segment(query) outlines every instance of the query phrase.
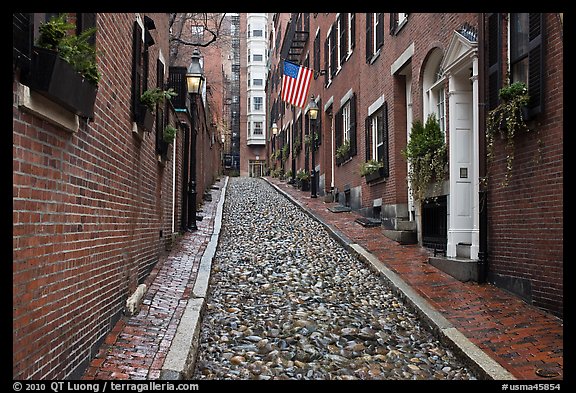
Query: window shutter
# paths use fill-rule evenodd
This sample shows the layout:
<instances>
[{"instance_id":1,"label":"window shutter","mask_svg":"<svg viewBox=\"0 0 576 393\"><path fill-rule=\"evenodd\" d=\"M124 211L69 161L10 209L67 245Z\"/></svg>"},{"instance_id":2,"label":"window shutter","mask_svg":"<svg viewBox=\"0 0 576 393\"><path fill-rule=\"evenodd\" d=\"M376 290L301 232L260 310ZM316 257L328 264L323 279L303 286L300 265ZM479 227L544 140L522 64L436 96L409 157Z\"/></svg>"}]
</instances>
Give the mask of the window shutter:
<instances>
[{"instance_id":1,"label":"window shutter","mask_svg":"<svg viewBox=\"0 0 576 393\"><path fill-rule=\"evenodd\" d=\"M340 108L337 112L334 120L335 122L335 144L336 148L337 148L343 144L343 129L342 112L342 108Z\"/></svg>"},{"instance_id":2,"label":"window shutter","mask_svg":"<svg viewBox=\"0 0 576 393\"><path fill-rule=\"evenodd\" d=\"M78 35L86 30L87 30L96 26L96 13L78 13L76 21L76 34ZM95 33L89 37L87 42L92 45L95 45Z\"/></svg>"},{"instance_id":3,"label":"window shutter","mask_svg":"<svg viewBox=\"0 0 576 393\"><path fill-rule=\"evenodd\" d=\"M388 144L389 136L388 109L387 102L385 101L383 106L382 113L382 122L379 122L379 124L382 123L383 131L383 136L384 138L382 147L383 151L379 153L382 158L383 166L381 172L384 177L389 177L389 142Z\"/></svg>"},{"instance_id":4,"label":"window shutter","mask_svg":"<svg viewBox=\"0 0 576 393\"><path fill-rule=\"evenodd\" d=\"M498 92L501 86L501 63L502 59L501 50L501 22L499 13L493 13L488 16L487 36L487 42L488 46L487 51L487 56L488 62L487 67L488 93L487 97L488 103L488 110L494 109L499 103Z\"/></svg>"},{"instance_id":5,"label":"window shutter","mask_svg":"<svg viewBox=\"0 0 576 393\"><path fill-rule=\"evenodd\" d=\"M132 74L132 113L136 116L139 106L139 98L142 93L141 86L142 75L141 74L142 50L141 51L142 42L141 38L142 34L142 31L139 24L135 20L133 27L133 39Z\"/></svg>"},{"instance_id":6,"label":"window shutter","mask_svg":"<svg viewBox=\"0 0 576 393\"><path fill-rule=\"evenodd\" d=\"M331 71L331 76L334 77L336 73L338 60L337 57L336 45L337 41L336 39L337 33L336 24L333 24L332 29L330 35L330 56L331 68L330 73Z\"/></svg>"},{"instance_id":7,"label":"window shutter","mask_svg":"<svg viewBox=\"0 0 576 393\"><path fill-rule=\"evenodd\" d=\"M543 112L543 63L544 57L543 46L543 35L544 31L543 20L543 15L540 13L530 13L529 18L529 39L528 48L529 52L528 81L528 88L530 97L530 101L528 105L530 116Z\"/></svg>"},{"instance_id":8,"label":"window shutter","mask_svg":"<svg viewBox=\"0 0 576 393\"><path fill-rule=\"evenodd\" d=\"M398 24L398 20L397 13L390 13L390 35L394 35Z\"/></svg>"},{"instance_id":9,"label":"window shutter","mask_svg":"<svg viewBox=\"0 0 576 393\"><path fill-rule=\"evenodd\" d=\"M31 15L30 13L13 13L13 64L21 68L23 73L27 73L29 69L30 65L33 39L32 36L33 25Z\"/></svg>"},{"instance_id":10,"label":"window shutter","mask_svg":"<svg viewBox=\"0 0 576 393\"><path fill-rule=\"evenodd\" d=\"M366 116L365 121L365 150L366 162L370 160L371 158L371 150L372 145L371 138L372 134L371 129L371 118Z\"/></svg>"},{"instance_id":11,"label":"window shutter","mask_svg":"<svg viewBox=\"0 0 576 393\"><path fill-rule=\"evenodd\" d=\"M372 49L373 43L372 39L373 17L373 13L366 13L366 62L369 63L371 59L373 54Z\"/></svg>"},{"instance_id":12,"label":"window shutter","mask_svg":"<svg viewBox=\"0 0 576 393\"><path fill-rule=\"evenodd\" d=\"M353 94L350 100L350 156L355 156L357 153L356 121L356 96L357 95Z\"/></svg>"},{"instance_id":13,"label":"window shutter","mask_svg":"<svg viewBox=\"0 0 576 393\"><path fill-rule=\"evenodd\" d=\"M347 54L348 45L347 41L348 33L348 13L342 13L339 15L340 37L340 64L343 64L346 58Z\"/></svg>"},{"instance_id":14,"label":"window shutter","mask_svg":"<svg viewBox=\"0 0 576 393\"><path fill-rule=\"evenodd\" d=\"M329 38L327 37L325 41L324 50L324 65L325 75L324 73L325 79L325 86L327 86L329 82L330 78L329 61L329 53L330 55L329 46Z\"/></svg>"},{"instance_id":15,"label":"window shutter","mask_svg":"<svg viewBox=\"0 0 576 393\"><path fill-rule=\"evenodd\" d=\"M351 38L350 47L353 49L355 46L355 23L356 25L355 17L355 13L350 13L350 40Z\"/></svg>"},{"instance_id":16,"label":"window shutter","mask_svg":"<svg viewBox=\"0 0 576 393\"><path fill-rule=\"evenodd\" d=\"M316 122L316 131L318 135L317 146L320 146L322 143L322 103L320 98L317 103L319 110Z\"/></svg>"},{"instance_id":17,"label":"window shutter","mask_svg":"<svg viewBox=\"0 0 576 393\"><path fill-rule=\"evenodd\" d=\"M383 47L384 39L384 13L377 13L378 24L376 32L376 50L378 50L382 45Z\"/></svg>"},{"instance_id":18,"label":"window shutter","mask_svg":"<svg viewBox=\"0 0 576 393\"><path fill-rule=\"evenodd\" d=\"M165 153L167 149L168 145L163 138L164 131L166 123L166 118L165 113L168 113L168 100L164 100L164 105L157 105L156 128L156 141L157 151L160 153ZM160 89L164 89L164 64L157 58L157 85Z\"/></svg>"},{"instance_id":19,"label":"window shutter","mask_svg":"<svg viewBox=\"0 0 576 393\"><path fill-rule=\"evenodd\" d=\"M316 36L315 35L314 44L314 62L313 60L314 66L314 70L315 80L317 76L317 72L321 69L320 58L320 33L319 30Z\"/></svg>"}]
</instances>

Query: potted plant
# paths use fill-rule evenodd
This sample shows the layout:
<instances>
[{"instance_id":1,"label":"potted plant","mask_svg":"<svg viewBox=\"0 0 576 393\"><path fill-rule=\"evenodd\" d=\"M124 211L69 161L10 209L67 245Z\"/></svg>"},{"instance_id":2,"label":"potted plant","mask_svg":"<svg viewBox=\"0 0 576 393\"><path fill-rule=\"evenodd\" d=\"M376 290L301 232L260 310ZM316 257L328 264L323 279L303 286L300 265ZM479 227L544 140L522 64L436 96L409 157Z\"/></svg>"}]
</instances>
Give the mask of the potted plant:
<instances>
[{"instance_id":1,"label":"potted plant","mask_svg":"<svg viewBox=\"0 0 576 393\"><path fill-rule=\"evenodd\" d=\"M370 182L382 177L381 170L384 166L382 162L377 160L371 159L366 162L361 164L360 169L360 175L366 178L366 182Z\"/></svg>"},{"instance_id":2,"label":"potted plant","mask_svg":"<svg viewBox=\"0 0 576 393\"><path fill-rule=\"evenodd\" d=\"M136 112L136 122L141 125L148 131L152 131L152 127L154 119L154 114L156 109L156 105L161 103L167 99L169 100L177 94L172 87L167 90L164 90L158 87L145 90L140 97L140 101L139 106Z\"/></svg>"},{"instance_id":3,"label":"potted plant","mask_svg":"<svg viewBox=\"0 0 576 393\"><path fill-rule=\"evenodd\" d=\"M96 28L90 28L77 35L70 35L69 31L75 29L75 25L67 22L65 13L60 15L39 26L39 37L32 49L31 64L31 70L28 76L24 78L31 88L79 115L86 117L93 117L93 110L100 76L96 63L96 48L87 41L96 32Z\"/></svg>"},{"instance_id":4,"label":"potted plant","mask_svg":"<svg viewBox=\"0 0 576 393\"><path fill-rule=\"evenodd\" d=\"M506 152L507 168L505 176L504 185L506 185L511 176L512 166L514 158L514 138L517 133L530 130L526 123L528 116L527 106L530 98L526 84L521 82L516 82L499 89L499 95L500 101L499 105L488 113L486 130L487 152L487 156L490 161L493 157L494 151L494 142L495 136L498 132L502 139L506 140Z\"/></svg>"},{"instance_id":5,"label":"potted plant","mask_svg":"<svg viewBox=\"0 0 576 393\"><path fill-rule=\"evenodd\" d=\"M411 187L411 193L415 200L423 200L426 196L429 185L434 184L437 188L441 186L441 181L446 177L446 166L448 161L446 144L444 139L444 135L436 118L432 113L428 118L425 124L418 120L413 122L409 141L402 153L409 163L408 177L408 181Z\"/></svg>"},{"instance_id":6,"label":"potted plant","mask_svg":"<svg viewBox=\"0 0 576 393\"><path fill-rule=\"evenodd\" d=\"M282 162L285 162L287 160L289 153L289 148L288 144L283 145L283 146L281 150L281 158Z\"/></svg>"},{"instance_id":7,"label":"potted plant","mask_svg":"<svg viewBox=\"0 0 576 393\"><path fill-rule=\"evenodd\" d=\"M335 155L336 155L336 162L339 166L341 164L349 158L350 146L350 142L349 140L345 140L341 145L337 147Z\"/></svg>"},{"instance_id":8,"label":"potted plant","mask_svg":"<svg viewBox=\"0 0 576 393\"><path fill-rule=\"evenodd\" d=\"M310 183L310 173L302 169L300 169L296 172L296 176L298 183L299 189L300 187L302 191L308 191L310 186L309 181Z\"/></svg>"},{"instance_id":9,"label":"potted plant","mask_svg":"<svg viewBox=\"0 0 576 393\"><path fill-rule=\"evenodd\" d=\"M177 128L176 128L170 124L168 124L164 129L163 136L163 140L167 143L169 144L173 142L176 137L177 133Z\"/></svg>"}]
</instances>

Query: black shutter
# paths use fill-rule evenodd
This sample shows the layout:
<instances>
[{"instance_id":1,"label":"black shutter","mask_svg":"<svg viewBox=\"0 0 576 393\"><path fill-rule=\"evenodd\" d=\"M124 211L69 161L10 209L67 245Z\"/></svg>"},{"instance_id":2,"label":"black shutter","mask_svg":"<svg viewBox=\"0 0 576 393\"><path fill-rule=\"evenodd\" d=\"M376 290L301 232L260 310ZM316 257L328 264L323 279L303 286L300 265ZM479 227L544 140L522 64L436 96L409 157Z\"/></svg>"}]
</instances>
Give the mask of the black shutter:
<instances>
[{"instance_id":1,"label":"black shutter","mask_svg":"<svg viewBox=\"0 0 576 393\"><path fill-rule=\"evenodd\" d=\"M168 144L163 140L164 131L166 123L166 118L165 113L168 113L168 100L164 100L164 105L157 104L156 129L156 144L158 152L164 155L167 151ZM160 89L164 89L164 64L157 58L157 85Z\"/></svg>"},{"instance_id":2,"label":"black shutter","mask_svg":"<svg viewBox=\"0 0 576 393\"><path fill-rule=\"evenodd\" d=\"M544 27L543 14L539 13L530 13L529 18L529 38L528 49L529 53L528 80L528 88L530 97L530 101L528 105L529 111L529 116L535 115L543 111L543 95L544 91L543 87L543 72L544 48L543 41Z\"/></svg>"},{"instance_id":3,"label":"black shutter","mask_svg":"<svg viewBox=\"0 0 576 393\"><path fill-rule=\"evenodd\" d=\"M390 35L394 35L398 24L398 19L397 13L390 13Z\"/></svg>"},{"instance_id":4,"label":"black shutter","mask_svg":"<svg viewBox=\"0 0 576 393\"><path fill-rule=\"evenodd\" d=\"M335 119L335 144L336 148L337 148L343 144L343 129L342 112L342 108L341 108L337 111Z\"/></svg>"},{"instance_id":5,"label":"black shutter","mask_svg":"<svg viewBox=\"0 0 576 393\"><path fill-rule=\"evenodd\" d=\"M91 28L96 27L96 13L77 13L76 22L76 34L78 35L87 30ZM87 42L92 45L95 45L95 33L89 37Z\"/></svg>"},{"instance_id":6,"label":"black shutter","mask_svg":"<svg viewBox=\"0 0 576 393\"><path fill-rule=\"evenodd\" d=\"M356 117L356 96L357 95L353 94L350 100L350 156L356 156L357 152Z\"/></svg>"},{"instance_id":7,"label":"black shutter","mask_svg":"<svg viewBox=\"0 0 576 393\"><path fill-rule=\"evenodd\" d=\"M371 139L371 118L366 116L365 121L365 156L366 156L365 160L366 162L370 160L371 158L371 148L372 144Z\"/></svg>"},{"instance_id":8,"label":"black shutter","mask_svg":"<svg viewBox=\"0 0 576 393\"><path fill-rule=\"evenodd\" d=\"M488 16L487 37L487 70L488 92L487 96L488 110L494 109L498 104L499 99L498 95L501 84L501 60L502 62L501 45L502 39L500 13L493 13Z\"/></svg>"},{"instance_id":9,"label":"black shutter","mask_svg":"<svg viewBox=\"0 0 576 393\"><path fill-rule=\"evenodd\" d=\"M372 50L373 44L372 38L373 32L372 34L373 24L373 13L366 13L366 62L369 63L371 59L373 54Z\"/></svg>"},{"instance_id":10,"label":"black shutter","mask_svg":"<svg viewBox=\"0 0 576 393\"><path fill-rule=\"evenodd\" d=\"M338 61L336 48L337 40L336 41L337 34L336 23L332 24L332 29L330 35L330 56L331 68L330 72L332 77L334 77L336 73L337 68L337 63Z\"/></svg>"},{"instance_id":11,"label":"black shutter","mask_svg":"<svg viewBox=\"0 0 576 393\"><path fill-rule=\"evenodd\" d=\"M322 143L322 102L320 98L317 103L319 110L316 122L316 131L318 135L317 144L319 147Z\"/></svg>"},{"instance_id":12,"label":"black shutter","mask_svg":"<svg viewBox=\"0 0 576 393\"><path fill-rule=\"evenodd\" d=\"M314 49L313 47L314 53L314 59L313 63L315 79L317 78L317 72L319 72L321 68L320 59L320 33L319 30L315 37L314 42Z\"/></svg>"},{"instance_id":13,"label":"black shutter","mask_svg":"<svg viewBox=\"0 0 576 393\"><path fill-rule=\"evenodd\" d=\"M388 109L387 102L384 103L382 110L382 118L383 136L384 138L382 148L383 151L379 153L382 158L383 166L381 169L381 172L384 177L389 177L389 132L388 113Z\"/></svg>"},{"instance_id":14,"label":"black shutter","mask_svg":"<svg viewBox=\"0 0 576 393\"><path fill-rule=\"evenodd\" d=\"M350 13L350 32L351 30L350 39L351 39L350 46L353 49L355 46L355 23L356 25L355 18L355 13Z\"/></svg>"},{"instance_id":15,"label":"black shutter","mask_svg":"<svg viewBox=\"0 0 576 393\"><path fill-rule=\"evenodd\" d=\"M21 68L22 73L27 73L30 67L33 36L33 25L32 18L30 13L13 13L13 64Z\"/></svg>"},{"instance_id":16,"label":"black shutter","mask_svg":"<svg viewBox=\"0 0 576 393\"><path fill-rule=\"evenodd\" d=\"M141 71L142 53L142 39L141 41L142 34L142 30L138 23L135 20L133 27L133 32L132 75L132 112L136 117L140 101L139 99L142 93L141 87L142 79Z\"/></svg>"},{"instance_id":17,"label":"black shutter","mask_svg":"<svg viewBox=\"0 0 576 393\"><path fill-rule=\"evenodd\" d=\"M348 33L347 35L348 25L348 13L341 13L339 16L340 38L340 64L343 64L346 58L347 54L347 50L348 46L347 41Z\"/></svg>"},{"instance_id":18,"label":"black shutter","mask_svg":"<svg viewBox=\"0 0 576 393\"><path fill-rule=\"evenodd\" d=\"M382 45L383 47L384 39L384 13L377 13L378 24L376 32L376 50L378 50Z\"/></svg>"},{"instance_id":19,"label":"black shutter","mask_svg":"<svg viewBox=\"0 0 576 393\"><path fill-rule=\"evenodd\" d=\"M327 37L325 41L324 50L324 65L325 75L324 73L325 79L325 86L327 86L329 82L330 78L329 61L329 57L330 53L329 48L329 38Z\"/></svg>"}]
</instances>

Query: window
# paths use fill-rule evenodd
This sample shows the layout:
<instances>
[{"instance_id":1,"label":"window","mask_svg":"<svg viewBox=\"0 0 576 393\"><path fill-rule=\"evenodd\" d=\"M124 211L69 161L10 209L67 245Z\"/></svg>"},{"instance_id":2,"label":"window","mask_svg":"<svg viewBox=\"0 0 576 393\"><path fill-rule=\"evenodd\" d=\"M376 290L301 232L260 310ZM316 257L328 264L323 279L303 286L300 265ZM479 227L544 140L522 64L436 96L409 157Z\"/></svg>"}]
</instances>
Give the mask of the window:
<instances>
[{"instance_id":1,"label":"window","mask_svg":"<svg viewBox=\"0 0 576 393\"><path fill-rule=\"evenodd\" d=\"M442 88L438 88L435 92L437 96L436 113L436 118L438 119L441 131L446 133L446 121L445 98L445 90Z\"/></svg>"},{"instance_id":2,"label":"window","mask_svg":"<svg viewBox=\"0 0 576 393\"><path fill-rule=\"evenodd\" d=\"M398 33L406 23L408 19L408 13L391 13L390 16L390 34L393 35L398 34Z\"/></svg>"},{"instance_id":3,"label":"window","mask_svg":"<svg viewBox=\"0 0 576 393\"><path fill-rule=\"evenodd\" d=\"M253 85L256 86L262 86L263 84L263 80L261 79L253 79Z\"/></svg>"},{"instance_id":4,"label":"window","mask_svg":"<svg viewBox=\"0 0 576 393\"><path fill-rule=\"evenodd\" d=\"M263 31L260 29L256 29L254 30L253 31L253 37L262 37L263 35Z\"/></svg>"},{"instance_id":5,"label":"window","mask_svg":"<svg viewBox=\"0 0 576 393\"><path fill-rule=\"evenodd\" d=\"M522 82L528 84L528 70L529 66L528 62L529 30L529 13L517 13L511 14L510 21L510 69L511 83L518 82Z\"/></svg>"},{"instance_id":6,"label":"window","mask_svg":"<svg viewBox=\"0 0 576 393\"><path fill-rule=\"evenodd\" d=\"M256 111L261 111L263 108L263 97L254 97L254 102L253 100L254 107L252 108Z\"/></svg>"},{"instance_id":7,"label":"window","mask_svg":"<svg viewBox=\"0 0 576 393\"><path fill-rule=\"evenodd\" d=\"M204 35L204 26L200 25L191 25L190 30L191 37L193 42L201 43L203 41Z\"/></svg>"},{"instance_id":8,"label":"window","mask_svg":"<svg viewBox=\"0 0 576 393\"><path fill-rule=\"evenodd\" d=\"M510 74L510 83L521 81L527 83L530 100L528 104L528 115L531 117L543 111L544 96L543 73L543 63L544 59L543 46L544 28L543 13L512 13L509 17L508 28L509 46L508 70ZM498 104L498 92L505 82L505 77L502 73L502 64L505 46L503 40L503 15L498 13L487 14L487 35L486 40L488 44L487 52L488 82L488 109L494 109Z\"/></svg>"},{"instance_id":9,"label":"window","mask_svg":"<svg viewBox=\"0 0 576 393\"><path fill-rule=\"evenodd\" d=\"M259 121L255 122L253 122L253 135L263 135L263 122Z\"/></svg>"},{"instance_id":10,"label":"window","mask_svg":"<svg viewBox=\"0 0 576 393\"><path fill-rule=\"evenodd\" d=\"M252 60L256 62L259 62L263 61L263 55L261 54L255 54L252 56Z\"/></svg>"},{"instance_id":11,"label":"window","mask_svg":"<svg viewBox=\"0 0 576 393\"><path fill-rule=\"evenodd\" d=\"M382 163L383 165L380 172L382 176L388 177L389 173L388 132L388 123L387 102L384 102L381 106L368 117L366 119L366 161L372 160L376 160Z\"/></svg>"},{"instance_id":12,"label":"window","mask_svg":"<svg viewBox=\"0 0 576 393\"><path fill-rule=\"evenodd\" d=\"M341 163L345 161L349 158L357 154L356 143L356 96L352 93L347 93L350 94L350 98L345 101L335 116L335 133L336 151L341 146L347 142L349 142L350 148L348 153L344 159L337 160L337 163Z\"/></svg>"},{"instance_id":13,"label":"window","mask_svg":"<svg viewBox=\"0 0 576 393\"><path fill-rule=\"evenodd\" d=\"M380 47L382 47L384 38L384 13L366 13L366 63L372 63L376 59L379 52Z\"/></svg>"},{"instance_id":14,"label":"window","mask_svg":"<svg viewBox=\"0 0 576 393\"><path fill-rule=\"evenodd\" d=\"M337 22L338 30L338 49L339 53L338 57L341 66L345 62L351 53L354 46L355 34L355 19L354 21L355 13L343 13L339 15Z\"/></svg>"}]
</instances>

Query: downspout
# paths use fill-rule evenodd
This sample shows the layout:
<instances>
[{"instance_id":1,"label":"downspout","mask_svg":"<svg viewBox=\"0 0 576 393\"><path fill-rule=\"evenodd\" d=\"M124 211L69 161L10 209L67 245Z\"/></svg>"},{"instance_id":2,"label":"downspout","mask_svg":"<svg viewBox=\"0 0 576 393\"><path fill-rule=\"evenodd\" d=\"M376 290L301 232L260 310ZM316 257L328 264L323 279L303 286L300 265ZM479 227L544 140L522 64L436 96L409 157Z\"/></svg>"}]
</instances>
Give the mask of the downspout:
<instances>
[{"instance_id":1,"label":"downspout","mask_svg":"<svg viewBox=\"0 0 576 393\"><path fill-rule=\"evenodd\" d=\"M487 278L488 268L488 214L487 210L488 206L487 200L488 196L487 181L486 142L485 136L486 110L486 84L485 80L486 70L486 63L485 58L486 50L485 29L485 20L484 13L478 13L478 40L479 44L478 49L478 57L480 72L478 73L479 93L479 106L478 110L479 116L479 132L478 136L479 156L479 237L478 264L478 283L485 283Z\"/></svg>"}]
</instances>

